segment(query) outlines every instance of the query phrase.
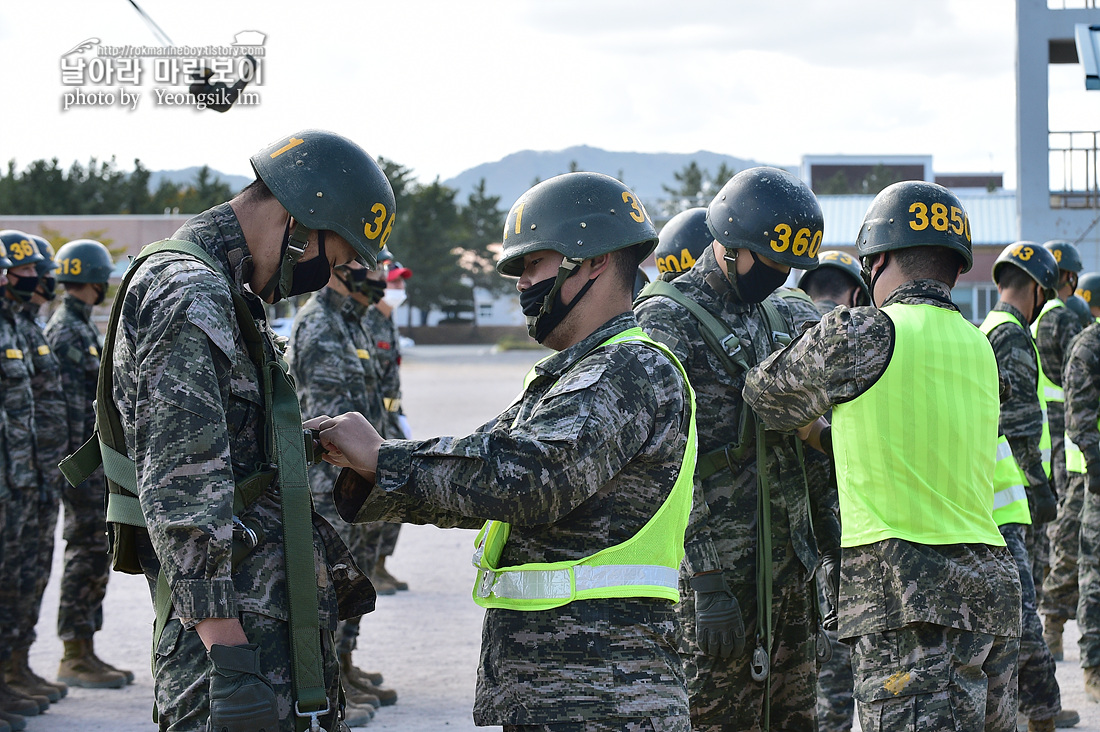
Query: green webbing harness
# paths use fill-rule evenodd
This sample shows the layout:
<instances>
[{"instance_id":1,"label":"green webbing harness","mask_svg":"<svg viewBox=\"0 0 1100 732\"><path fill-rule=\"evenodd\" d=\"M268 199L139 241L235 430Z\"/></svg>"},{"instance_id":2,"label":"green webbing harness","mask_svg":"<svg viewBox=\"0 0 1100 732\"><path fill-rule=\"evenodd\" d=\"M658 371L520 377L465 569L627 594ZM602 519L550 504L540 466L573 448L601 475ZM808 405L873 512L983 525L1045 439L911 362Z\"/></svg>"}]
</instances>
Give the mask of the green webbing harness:
<instances>
[{"instance_id":1,"label":"green webbing harness","mask_svg":"<svg viewBox=\"0 0 1100 732\"><path fill-rule=\"evenodd\" d=\"M734 461L741 461L755 439L758 478L757 523L757 587L758 647L753 651L751 674L754 680L765 683L765 699L770 699L770 656L772 641L772 598L773 594L770 480L767 468L767 438L765 429L745 403L740 414L738 430L732 443L698 456L695 476L701 481L725 469L733 470ZM669 282L658 279L646 285L639 294L634 305L647 298L662 296L686 308L698 322L704 342L730 375L736 378L751 368L739 338L720 320ZM766 299L760 303L772 341L786 347L792 340L786 322L773 303ZM800 290L783 290L776 293L782 298L804 300L812 304L810 298ZM770 700L764 707L764 730L770 726ZM801 460L801 443L795 442Z\"/></svg>"},{"instance_id":2,"label":"green webbing harness","mask_svg":"<svg viewBox=\"0 0 1100 732\"><path fill-rule=\"evenodd\" d=\"M306 475L305 449L298 401L284 361L277 354L269 361L264 349L263 338L243 296L231 287L235 316L250 357L260 376L267 414L267 455L274 458L273 465L249 475L235 485L233 514L237 517L266 490L277 473L280 488L286 581L288 599L296 730L320 729L318 717L330 711L322 668L316 571L314 562L312 506ZM145 259L160 252L176 252L198 259L220 277L221 269L208 253L196 244L178 240L166 240L146 246L131 264L116 295L106 335L97 390L97 434L59 466L71 484L78 485L102 462L109 490L107 518L112 528L114 569L125 572L142 573L135 546L124 532L143 529L145 524L138 499L136 467L126 454L120 417L113 401L113 352L124 296L134 274ZM160 571L155 591L154 652L171 612L171 594L164 572ZM234 567L238 560L238 547L234 545ZM253 532L251 545L255 547L256 537Z\"/></svg>"}]
</instances>

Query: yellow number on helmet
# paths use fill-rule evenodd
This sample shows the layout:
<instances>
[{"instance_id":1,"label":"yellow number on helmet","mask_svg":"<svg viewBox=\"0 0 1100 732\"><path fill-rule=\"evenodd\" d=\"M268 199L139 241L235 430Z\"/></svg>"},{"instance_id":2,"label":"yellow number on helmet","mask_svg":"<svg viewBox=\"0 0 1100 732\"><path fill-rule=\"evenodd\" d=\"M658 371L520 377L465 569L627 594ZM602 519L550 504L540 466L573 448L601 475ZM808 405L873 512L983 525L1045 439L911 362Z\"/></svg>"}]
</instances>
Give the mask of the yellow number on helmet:
<instances>
[{"instance_id":1,"label":"yellow number on helmet","mask_svg":"<svg viewBox=\"0 0 1100 732\"><path fill-rule=\"evenodd\" d=\"M630 204L632 210L629 212L630 216L635 222L644 223L646 220L645 212L631 193L627 191L622 191L622 200L626 203Z\"/></svg>"},{"instance_id":2,"label":"yellow number on helmet","mask_svg":"<svg viewBox=\"0 0 1100 732\"><path fill-rule=\"evenodd\" d=\"M365 222L364 227L364 233L367 238L372 240L377 238L383 230L383 223L385 222L387 213L386 206L381 203L375 203L371 208L371 212L377 214L373 222L369 221Z\"/></svg>"},{"instance_id":3,"label":"yellow number on helmet","mask_svg":"<svg viewBox=\"0 0 1100 732\"><path fill-rule=\"evenodd\" d=\"M784 223L780 223L775 226L773 230L778 236L778 241L774 240L770 240L770 245L773 250L780 253L785 251L790 247L791 241L790 239L792 231L790 226Z\"/></svg>"}]
</instances>

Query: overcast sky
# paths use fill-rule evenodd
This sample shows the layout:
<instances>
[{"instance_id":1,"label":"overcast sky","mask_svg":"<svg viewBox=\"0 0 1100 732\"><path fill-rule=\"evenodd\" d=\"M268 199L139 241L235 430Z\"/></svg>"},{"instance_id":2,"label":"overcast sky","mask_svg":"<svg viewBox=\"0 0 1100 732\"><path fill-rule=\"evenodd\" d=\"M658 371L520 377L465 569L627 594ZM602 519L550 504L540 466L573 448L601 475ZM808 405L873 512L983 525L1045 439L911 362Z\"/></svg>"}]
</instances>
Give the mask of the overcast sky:
<instances>
[{"instance_id":1,"label":"overcast sky","mask_svg":"<svg viewBox=\"0 0 1100 732\"><path fill-rule=\"evenodd\" d=\"M37 2L5 2L0 10L0 50L4 63L5 108L0 117L0 162L15 158L18 169L37 158L58 157L63 163L115 156L126 170L137 156L151 170L206 164L230 174L251 175L247 157L268 142L306 127L325 127L349 136L370 152L410 166L421 179L443 178L522 149L555 150L581 143L619 151L690 152L702 149L781 164L797 164L804 154L932 154L937 172L1003 171L1014 186L1014 4L1009 0L864 0L764 1L480 0L294 1L137 0L176 44L229 44L240 31L257 30L267 35L260 103L223 113L157 106L149 61L136 112L98 106L61 110L63 93L111 88L62 86L59 57L87 38L109 45L161 45L127 0L44 0ZM1086 93L1079 65L1052 67L1052 129L1095 129L1100 118L1100 92Z\"/></svg>"}]
</instances>

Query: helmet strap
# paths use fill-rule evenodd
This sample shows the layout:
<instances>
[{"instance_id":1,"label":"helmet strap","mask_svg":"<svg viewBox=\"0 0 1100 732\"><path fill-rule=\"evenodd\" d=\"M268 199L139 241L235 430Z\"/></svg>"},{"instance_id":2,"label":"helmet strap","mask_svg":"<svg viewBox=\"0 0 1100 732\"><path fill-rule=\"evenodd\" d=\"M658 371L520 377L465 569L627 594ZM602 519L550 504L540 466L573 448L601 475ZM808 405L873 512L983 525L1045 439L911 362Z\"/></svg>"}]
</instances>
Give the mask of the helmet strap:
<instances>
[{"instance_id":1,"label":"helmet strap","mask_svg":"<svg viewBox=\"0 0 1100 732\"><path fill-rule=\"evenodd\" d=\"M260 299L266 301L269 295L275 294L274 300L282 299L292 286L294 267L301 258L308 245L308 238L312 230L304 226L299 222L295 222L293 233L291 233L291 218L288 214L286 226L281 247L279 266L267 283L258 295Z\"/></svg>"},{"instance_id":2,"label":"helmet strap","mask_svg":"<svg viewBox=\"0 0 1100 732\"><path fill-rule=\"evenodd\" d=\"M589 280L568 305L560 301L559 294L564 282L571 276L575 274L584 260L565 257L559 267L558 272L553 285L544 298L538 315L526 317L529 335L540 343L560 324L582 298L594 282L595 278ZM555 303L561 306L555 309Z\"/></svg>"},{"instance_id":3,"label":"helmet strap","mask_svg":"<svg viewBox=\"0 0 1100 732\"><path fill-rule=\"evenodd\" d=\"M737 280L738 280L737 266L738 258L738 250L727 247L723 247L724 254L723 258L727 265L726 277L734 293L738 300L742 299Z\"/></svg>"}]
</instances>

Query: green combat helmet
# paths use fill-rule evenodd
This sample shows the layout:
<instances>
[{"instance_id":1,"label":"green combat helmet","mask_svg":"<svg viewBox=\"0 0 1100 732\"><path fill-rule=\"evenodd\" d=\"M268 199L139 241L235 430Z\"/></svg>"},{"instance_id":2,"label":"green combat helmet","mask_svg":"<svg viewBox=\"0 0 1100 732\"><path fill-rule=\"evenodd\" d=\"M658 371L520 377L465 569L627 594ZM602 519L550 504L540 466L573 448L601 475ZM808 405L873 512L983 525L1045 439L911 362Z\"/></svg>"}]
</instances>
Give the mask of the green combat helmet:
<instances>
[{"instance_id":1,"label":"green combat helmet","mask_svg":"<svg viewBox=\"0 0 1100 732\"><path fill-rule=\"evenodd\" d=\"M642 260L654 250L658 240L657 234L645 209L633 192L617 179L599 173L575 172L553 177L536 185L523 194L510 209L505 222L502 256L496 267L500 273L509 276L520 276L524 270L524 255L544 249L562 253L563 258L556 277L533 313L524 308L530 335L541 343L584 294L583 289L567 307L558 296L561 287L585 260L607 253L638 246L638 260Z\"/></svg>"},{"instance_id":2,"label":"green combat helmet","mask_svg":"<svg viewBox=\"0 0 1100 732\"><path fill-rule=\"evenodd\" d=\"M796 176L778 168L756 167L738 173L727 182L707 207L706 222L712 237L728 250L743 248L760 254L781 265L804 270L814 269L818 264L817 256L823 236L823 217L819 203L809 187Z\"/></svg>"},{"instance_id":3,"label":"green combat helmet","mask_svg":"<svg viewBox=\"0 0 1100 732\"><path fill-rule=\"evenodd\" d=\"M1007 246L996 259L992 268L992 276L994 283L999 283L1000 273L1004 266L1011 264L1025 271L1039 286L1048 298L1054 297L1058 285L1059 268L1053 254L1035 242L1020 241Z\"/></svg>"},{"instance_id":4,"label":"green combat helmet","mask_svg":"<svg viewBox=\"0 0 1100 732\"><path fill-rule=\"evenodd\" d=\"M679 213L670 219L660 231L658 244L654 252L657 269L662 276L668 274L675 276L692 268L707 246L714 240L706 224L706 207L695 207Z\"/></svg>"},{"instance_id":5,"label":"green combat helmet","mask_svg":"<svg viewBox=\"0 0 1100 732\"><path fill-rule=\"evenodd\" d=\"M68 283L81 283L104 284L108 282L114 265L110 253L104 245L91 239L78 239L65 244L56 252L56 259L59 266L57 273L57 282Z\"/></svg>"},{"instance_id":6,"label":"green combat helmet","mask_svg":"<svg viewBox=\"0 0 1100 732\"><path fill-rule=\"evenodd\" d=\"M867 277L867 258L878 253L916 247L943 247L958 253L964 261L964 272L969 271L973 263L971 230L968 216L959 199L948 189L937 184L921 181L905 181L889 185L875 197L865 216L857 237L857 254L864 264L864 276Z\"/></svg>"},{"instance_id":7,"label":"green combat helmet","mask_svg":"<svg viewBox=\"0 0 1100 732\"><path fill-rule=\"evenodd\" d=\"M0 242L0 269L6 269L12 267L12 262L8 257L6 248L1 240Z\"/></svg>"},{"instance_id":8,"label":"green combat helmet","mask_svg":"<svg viewBox=\"0 0 1100 732\"><path fill-rule=\"evenodd\" d=\"M303 254L310 231L334 231L346 240L369 268L375 266L377 253L385 246L393 226L396 214L395 198L388 180L378 164L360 147L346 138L325 130L306 129L272 143L255 154L250 160L256 174L298 224L284 248L281 266L260 294L262 298L275 291L277 300L290 291L294 266Z\"/></svg>"},{"instance_id":9,"label":"green combat helmet","mask_svg":"<svg viewBox=\"0 0 1100 732\"><path fill-rule=\"evenodd\" d=\"M1065 306L1078 317L1082 327L1087 327L1096 321L1091 312L1089 305L1083 298L1076 295L1071 295L1065 299Z\"/></svg>"},{"instance_id":10,"label":"green combat helmet","mask_svg":"<svg viewBox=\"0 0 1100 732\"><path fill-rule=\"evenodd\" d=\"M1100 307L1100 273L1094 272L1081 274L1075 294L1086 302L1091 307Z\"/></svg>"},{"instance_id":11,"label":"green combat helmet","mask_svg":"<svg viewBox=\"0 0 1100 732\"><path fill-rule=\"evenodd\" d=\"M29 235L21 231L8 229L0 231L0 238L6 249L8 258L11 262L11 269L34 265L34 275L16 275L9 271L8 276L9 282L7 290L13 298L21 302L28 302L37 288L40 280L37 270L37 265L44 259L34 242Z\"/></svg>"},{"instance_id":12,"label":"green combat helmet","mask_svg":"<svg viewBox=\"0 0 1100 732\"><path fill-rule=\"evenodd\" d=\"M1075 245L1067 241L1061 240L1051 240L1042 244L1043 248L1050 252L1054 257L1058 265L1058 269L1076 273L1080 273L1083 269L1083 263L1078 250Z\"/></svg>"}]
</instances>

